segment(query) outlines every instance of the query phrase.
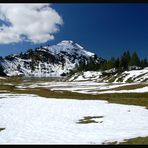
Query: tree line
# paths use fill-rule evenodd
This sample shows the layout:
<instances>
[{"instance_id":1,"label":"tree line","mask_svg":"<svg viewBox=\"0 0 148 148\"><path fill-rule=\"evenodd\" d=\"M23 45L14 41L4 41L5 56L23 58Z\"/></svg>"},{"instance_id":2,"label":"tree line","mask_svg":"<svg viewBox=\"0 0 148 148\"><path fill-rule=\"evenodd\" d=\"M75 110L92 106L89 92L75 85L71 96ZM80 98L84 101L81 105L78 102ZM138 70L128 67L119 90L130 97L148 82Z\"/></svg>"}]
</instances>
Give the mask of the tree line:
<instances>
[{"instance_id":1,"label":"tree line","mask_svg":"<svg viewBox=\"0 0 148 148\"><path fill-rule=\"evenodd\" d=\"M142 69L146 67L148 67L148 62L147 58L141 59L139 57L137 53L136 52L132 53L128 52L130 51L125 51L120 57L114 58L116 57L111 57L110 59L106 60L100 64L96 64L95 62L91 60L87 63L83 62L82 61L77 69L79 71L85 71L90 70L95 71L102 70L100 71L108 70L114 68L118 71L132 70L135 69Z\"/></svg>"},{"instance_id":2,"label":"tree line","mask_svg":"<svg viewBox=\"0 0 148 148\"><path fill-rule=\"evenodd\" d=\"M100 65L100 70L106 70L114 68L117 70L125 71L126 70L138 69L142 69L146 67L148 67L148 62L146 58L142 59L141 60L136 52L135 52L131 54L129 51L125 51L121 56L116 58L114 57L110 58L110 59L105 61L104 63Z\"/></svg>"}]
</instances>

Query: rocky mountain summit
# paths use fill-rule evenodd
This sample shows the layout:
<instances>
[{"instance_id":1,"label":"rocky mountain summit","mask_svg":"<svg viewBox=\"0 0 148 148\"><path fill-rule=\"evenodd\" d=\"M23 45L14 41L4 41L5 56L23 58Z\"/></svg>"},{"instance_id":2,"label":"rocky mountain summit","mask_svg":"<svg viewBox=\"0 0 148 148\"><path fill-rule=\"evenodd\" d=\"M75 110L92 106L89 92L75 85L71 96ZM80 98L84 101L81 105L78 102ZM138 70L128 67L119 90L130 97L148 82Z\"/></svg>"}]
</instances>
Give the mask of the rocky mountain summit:
<instances>
[{"instance_id":1,"label":"rocky mountain summit","mask_svg":"<svg viewBox=\"0 0 148 148\"><path fill-rule=\"evenodd\" d=\"M96 55L95 53L90 52L85 48L74 42L69 40L65 40L63 41L62 41L56 45L48 46L32 49L30 49L23 53L15 54L7 56L4 58L0 58L0 68L2 72L1 72L4 76L4 74L8 76L24 76L43 77L58 77L65 76L72 72L85 63L85 66L90 65L92 65L93 60L93 64L97 65L101 64L104 60Z\"/></svg>"}]
</instances>

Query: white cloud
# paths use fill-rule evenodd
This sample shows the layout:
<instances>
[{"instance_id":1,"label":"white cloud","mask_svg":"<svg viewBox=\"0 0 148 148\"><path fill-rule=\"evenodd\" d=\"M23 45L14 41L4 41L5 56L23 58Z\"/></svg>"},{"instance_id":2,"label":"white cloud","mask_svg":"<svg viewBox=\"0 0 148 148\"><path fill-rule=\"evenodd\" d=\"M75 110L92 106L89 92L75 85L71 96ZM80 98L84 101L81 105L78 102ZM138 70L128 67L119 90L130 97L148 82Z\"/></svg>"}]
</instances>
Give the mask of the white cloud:
<instances>
[{"instance_id":1,"label":"white cloud","mask_svg":"<svg viewBox=\"0 0 148 148\"><path fill-rule=\"evenodd\" d=\"M54 39L54 35L52 35L58 31L59 31L59 25L63 25L63 21L61 17L54 9L50 7L50 4L44 4L46 3L41 4L0 4L0 20L4 22L7 23L5 24L3 23L0 27L0 44L18 43L19 42L23 41L27 41L35 43L43 43L49 40L53 40ZM10 25L6 25L8 22L9 24Z\"/></svg>"}]
</instances>

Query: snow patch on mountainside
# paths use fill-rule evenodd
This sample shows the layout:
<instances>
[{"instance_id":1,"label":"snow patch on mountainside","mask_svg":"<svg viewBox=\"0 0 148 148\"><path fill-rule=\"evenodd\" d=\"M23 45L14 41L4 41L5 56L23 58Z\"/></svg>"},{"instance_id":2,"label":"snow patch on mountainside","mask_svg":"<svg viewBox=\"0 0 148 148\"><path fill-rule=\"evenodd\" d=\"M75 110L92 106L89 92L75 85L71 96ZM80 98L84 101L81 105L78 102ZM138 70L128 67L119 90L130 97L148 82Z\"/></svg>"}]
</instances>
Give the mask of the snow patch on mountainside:
<instances>
[{"instance_id":1,"label":"snow patch on mountainside","mask_svg":"<svg viewBox=\"0 0 148 148\"><path fill-rule=\"evenodd\" d=\"M125 82L129 79L133 80L134 82L137 81L137 82L142 81L145 79L148 79L148 70L146 69L142 69L144 70L136 70L126 71L122 74L126 74L127 76L126 75L123 81L124 82Z\"/></svg>"},{"instance_id":2,"label":"snow patch on mountainside","mask_svg":"<svg viewBox=\"0 0 148 148\"><path fill-rule=\"evenodd\" d=\"M112 70L102 72L100 71L89 71L76 73L67 80L70 81L88 81L105 82L109 82L116 83L120 82L124 83L131 82L148 82L148 70L146 67L145 69L139 70L135 70L125 71L121 73L116 72L115 70L111 71ZM104 74L105 73L107 74Z\"/></svg>"},{"instance_id":3,"label":"snow patch on mountainside","mask_svg":"<svg viewBox=\"0 0 148 148\"><path fill-rule=\"evenodd\" d=\"M103 80L101 78L102 72L98 71L88 71L80 73L76 73L67 81L83 81L98 80Z\"/></svg>"}]
</instances>

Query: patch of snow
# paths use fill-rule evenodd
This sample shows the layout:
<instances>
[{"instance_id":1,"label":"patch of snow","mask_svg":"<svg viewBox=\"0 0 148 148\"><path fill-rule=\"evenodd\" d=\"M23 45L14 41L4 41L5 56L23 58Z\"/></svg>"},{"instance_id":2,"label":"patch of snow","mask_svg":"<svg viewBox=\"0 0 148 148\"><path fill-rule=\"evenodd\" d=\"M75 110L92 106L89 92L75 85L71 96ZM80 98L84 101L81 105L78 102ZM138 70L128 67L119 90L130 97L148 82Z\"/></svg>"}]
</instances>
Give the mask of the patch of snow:
<instances>
[{"instance_id":1,"label":"patch of snow","mask_svg":"<svg viewBox=\"0 0 148 148\"><path fill-rule=\"evenodd\" d=\"M148 67L145 67L144 70L148 70Z\"/></svg>"},{"instance_id":2,"label":"patch of snow","mask_svg":"<svg viewBox=\"0 0 148 148\"><path fill-rule=\"evenodd\" d=\"M102 72L98 71L88 71L80 73L76 73L67 81L88 81L88 80L99 82L108 82L111 80L109 79L114 79L115 77L115 80L113 80L113 83L125 83L130 79L134 82L139 82L148 81L148 69L144 68L146 69L139 70L135 70L125 71L120 74L116 73L117 74L112 74L112 76L111 77L105 76L103 76ZM116 69L112 68L114 69L106 70L105 72L109 73L116 72ZM120 82L118 82L119 79L124 79Z\"/></svg>"},{"instance_id":3,"label":"patch of snow","mask_svg":"<svg viewBox=\"0 0 148 148\"><path fill-rule=\"evenodd\" d=\"M98 71L87 71L83 72L81 74L77 73L72 76L68 81L76 81L74 82L81 81L91 81L89 80L96 81L101 81L102 80L101 75L102 77L102 72Z\"/></svg>"},{"instance_id":4,"label":"patch of snow","mask_svg":"<svg viewBox=\"0 0 148 148\"><path fill-rule=\"evenodd\" d=\"M5 97L2 99L0 99L0 127L6 129L0 132L0 144L29 144L33 143L38 144L90 144L100 144L104 142L111 141L121 141L124 139L132 138L142 136L148 136L148 110L143 107L128 105L110 104L105 101L88 100L54 99L47 99L33 95L27 95L5 94L0 94L0 97ZM104 116L101 119L102 123L77 124L78 121L87 116ZM97 121L99 119L94 119Z\"/></svg>"},{"instance_id":5,"label":"patch of snow","mask_svg":"<svg viewBox=\"0 0 148 148\"><path fill-rule=\"evenodd\" d=\"M10 92L11 91L4 90L0 90L0 93L6 92Z\"/></svg>"},{"instance_id":6,"label":"patch of snow","mask_svg":"<svg viewBox=\"0 0 148 148\"><path fill-rule=\"evenodd\" d=\"M109 90L107 89L112 89L117 88L122 86L137 85L140 83L99 83L91 81L72 82L57 82L54 81L50 82L44 82L25 85L19 85L15 87L19 89L34 88L45 88L54 91L68 91L81 93L90 94L95 94L112 93L126 93L137 92L141 93L148 92L148 88L146 87L136 89L128 90L118 90L120 91L113 90ZM99 91L102 90L104 91Z\"/></svg>"},{"instance_id":7,"label":"patch of snow","mask_svg":"<svg viewBox=\"0 0 148 148\"><path fill-rule=\"evenodd\" d=\"M126 74L127 76L126 75L123 81L124 82L125 82L129 79L131 78L133 80L135 78L134 82L135 80L136 82L136 77L140 76L141 75L145 75L142 77L146 78L146 76L145 76L146 74L148 79L148 70L144 69L142 70L136 70L126 71L122 74Z\"/></svg>"},{"instance_id":8,"label":"patch of snow","mask_svg":"<svg viewBox=\"0 0 148 148\"><path fill-rule=\"evenodd\" d=\"M105 70L106 73L110 73L118 71L114 68L107 70Z\"/></svg>"},{"instance_id":9,"label":"patch of snow","mask_svg":"<svg viewBox=\"0 0 148 148\"><path fill-rule=\"evenodd\" d=\"M148 86L145 87L136 89L128 90L117 90L119 91L113 90L100 92L97 93L100 94L113 93L144 93L148 92Z\"/></svg>"},{"instance_id":10,"label":"patch of snow","mask_svg":"<svg viewBox=\"0 0 148 148\"><path fill-rule=\"evenodd\" d=\"M7 79L4 77L0 77L0 79Z\"/></svg>"}]
</instances>

